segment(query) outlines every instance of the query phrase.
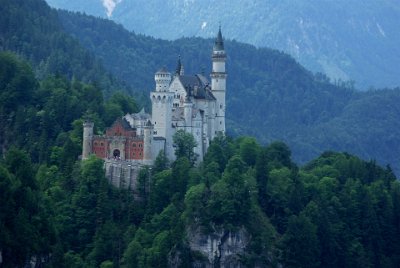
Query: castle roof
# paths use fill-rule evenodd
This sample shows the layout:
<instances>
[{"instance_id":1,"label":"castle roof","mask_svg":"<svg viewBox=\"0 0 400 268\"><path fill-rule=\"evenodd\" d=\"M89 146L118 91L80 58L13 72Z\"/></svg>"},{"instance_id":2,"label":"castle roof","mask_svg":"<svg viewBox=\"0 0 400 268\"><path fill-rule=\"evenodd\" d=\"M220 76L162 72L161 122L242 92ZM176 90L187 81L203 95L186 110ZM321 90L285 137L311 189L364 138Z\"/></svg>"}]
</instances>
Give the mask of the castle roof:
<instances>
[{"instance_id":1,"label":"castle roof","mask_svg":"<svg viewBox=\"0 0 400 268\"><path fill-rule=\"evenodd\" d=\"M216 40L215 41L213 49L215 51L220 51L224 50L224 45L221 31L221 27L219 27L219 29Z\"/></svg>"},{"instance_id":2,"label":"castle roof","mask_svg":"<svg viewBox=\"0 0 400 268\"><path fill-rule=\"evenodd\" d=\"M134 130L134 128L132 128L128 121L124 118L121 119L120 117L115 123L119 123L117 122L120 121L123 128L127 130Z\"/></svg>"},{"instance_id":3,"label":"castle roof","mask_svg":"<svg viewBox=\"0 0 400 268\"><path fill-rule=\"evenodd\" d=\"M149 119L151 118L150 114L146 113L143 107L142 110L138 113L128 114L125 116L130 116L132 118L136 120L142 120Z\"/></svg>"},{"instance_id":4,"label":"castle roof","mask_svg":"<svg viewBox=\"0 0 400 268\"><path fill-rule=\"evenodd\" d=\"M136 129L137 128L133 128L125 118L119 118L115 120L111 127L107 128L106 131L106 136L114 136L114 133L116 133L112 130L118 128L118 124L119 125L126 131L135 131Z\"/></svg>"},{"instance_id":5,"label":"castle roof","mask_svg":"<svg viewBox=\"0 0 400 268\"><path fill-rule=\"evenodd\" d=\"M212 93L207 78L200 74L195 74L197 75L185 75L179 76L179 79L181 83L184 87L186 91L186 93L191 95L192 96L196 99L216 100Z\"/></svg>"}]
</instances>

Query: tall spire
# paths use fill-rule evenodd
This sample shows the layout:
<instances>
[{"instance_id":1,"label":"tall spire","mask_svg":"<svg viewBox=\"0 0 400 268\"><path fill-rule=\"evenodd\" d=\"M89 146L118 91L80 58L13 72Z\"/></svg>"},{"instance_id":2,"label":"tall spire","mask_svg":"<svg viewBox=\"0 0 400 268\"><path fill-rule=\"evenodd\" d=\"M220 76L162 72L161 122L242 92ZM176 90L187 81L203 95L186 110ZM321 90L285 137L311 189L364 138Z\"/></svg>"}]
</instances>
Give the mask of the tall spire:
<instances>
[{"instance_id":1,"label":"tall spire","mask_svg":"<svg viewBox=\"0 0 400 268\"><path fill-rule=\"evenodd\" d=\"M219 26L219 29L216 40L215 41L213 50L216 51L220 51L224 50L224 46L221 30L221 26Z\"/></svg>"},{"instance_id":2,"label":"tall spire","mask_svg":"<svg viewBox=\"0 0 400 268\"><path fill-rule=\"evenodd\" d=\"M183 67L181 61L181 57L179 54L176 70L176 75L183 75Z\"/></svg>"}]
</instances>

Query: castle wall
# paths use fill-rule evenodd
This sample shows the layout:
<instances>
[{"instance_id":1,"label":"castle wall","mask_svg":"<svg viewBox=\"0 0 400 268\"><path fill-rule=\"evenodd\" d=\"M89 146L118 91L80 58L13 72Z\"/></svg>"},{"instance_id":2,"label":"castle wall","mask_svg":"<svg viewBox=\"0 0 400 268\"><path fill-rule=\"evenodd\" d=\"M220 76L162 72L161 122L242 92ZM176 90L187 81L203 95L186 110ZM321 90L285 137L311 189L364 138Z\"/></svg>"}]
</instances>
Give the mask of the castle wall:
<instances>
[{"instance_id":1,"label":"castle wall","mask_svg":"<svg viewBox=\"0 0 400 268\"><path fill-rule=\"evenodd\" d=\"M133 163L131 162L111 159L107 159L104 164L106 172L106 176L109 182L114 186L120 188L128 189L133 191L137 191L138 181L137 181L140 168L141 170L141 165L137 163Z\"/></svg>"},{"instance_id":2,"label":"castle wall","mask_svg":"<svg viewBox=\"0 0 400 268\"><path fill-rule=\"evenodd\" d=\"M203 138L203 125L202 118L199 116L193 120L192 134L195 140L197 145L194 149L194 151L198 156L197 161L199 161L199 162L203 160L204 149Z\"/></svg>"},{"instance_id":3,"label":"castle wall","mask_svg":"<svg viewBox=\"0 0 400 268\"><path fill-rule=\"evenodd\" d=\"M108 151L109 145L107 140L105 137L101 137L95 136L93 140L93 152L97 157L101 158L105 159L104 158L108 157L109 153Z\"/></svg>"},{"instance_id":4,"label":"castle wall","mask_svg":"<svg viewBox=\"0 0 400 268\"><path fill-rule=\"evenodd\" d=\"M152 142L152 154L155 160L156 156L157 157L161 150L163 150L165 153L165 139L161 138L154 138Z\"/></svg>"},{"instance_id":5,"label":"castle wall","mask_svg":"<svg viewBox=\"0 0 400 268\"><path fill-rule=\"evenodd\" d=\"M129 139L126 144L126 150L127 154L126 159L133 160L139 160L143 159L144 153L144 142L142 139L138 140L133 140Z\"/></svg>"}]
</instances>

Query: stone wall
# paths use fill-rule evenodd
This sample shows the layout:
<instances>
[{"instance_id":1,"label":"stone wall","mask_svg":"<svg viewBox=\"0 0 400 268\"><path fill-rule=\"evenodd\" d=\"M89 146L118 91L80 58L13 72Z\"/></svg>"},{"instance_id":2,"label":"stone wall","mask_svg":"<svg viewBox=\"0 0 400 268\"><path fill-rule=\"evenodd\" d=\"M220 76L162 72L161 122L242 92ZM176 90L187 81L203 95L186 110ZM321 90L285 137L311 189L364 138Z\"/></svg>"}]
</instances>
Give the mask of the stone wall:
<instances>
[{"instance_id":1,"label":"stone wall","mask_svg":"<svg viewBox=\"0 0 400 268\"><path fill-rule=\"evenodd\" d=\"M128 161L109 159L105 160L105 164L106 176L109 182L116 187L121 188L125 188L133 191L137 191L137 179L141 165L137 163L135 163Z\"/></svg>"}]
</instances>

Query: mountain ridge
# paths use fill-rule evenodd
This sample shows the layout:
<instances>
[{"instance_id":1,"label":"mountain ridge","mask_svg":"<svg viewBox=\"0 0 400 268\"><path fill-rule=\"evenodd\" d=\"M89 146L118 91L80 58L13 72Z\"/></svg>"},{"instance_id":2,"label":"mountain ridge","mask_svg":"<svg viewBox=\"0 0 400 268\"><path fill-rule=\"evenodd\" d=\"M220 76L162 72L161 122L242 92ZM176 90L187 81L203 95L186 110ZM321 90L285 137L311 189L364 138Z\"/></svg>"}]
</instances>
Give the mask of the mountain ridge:
<instances>
[{"instance_id":1,"label":"mountain ridge","mask_svg":"<svg viewBox=\"0 0 400 268\"><path fill-rule=\"evenodd\" d=\"M396 68L400 63L400 49L397 45L400 41L400 35L397 30L400 26L400 6L397 1L388 0L377 2L370 0L360 5L359 1L315 1L311 3L306 1L281 1L271 0L267 1L257 0L245 5L240 0L215 2L207 1L133 1L124 0L119 2L109 19L122 24L128 29L139 33L170 40L186 37L197 36L208 38L215 36L217 27L221 22L225 34L233 39L261 47L269 47L281 50L291 55L313 72L323 72L334 80L355 81L357 88L363 89L400 86L400 81ZM47 0L51 5L59 8L83 11L92 15L107 17L100 1L93 1L89 4L81 5L73 1Z\"/></svg>"}]
</instances>

